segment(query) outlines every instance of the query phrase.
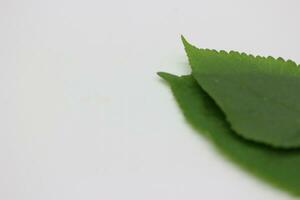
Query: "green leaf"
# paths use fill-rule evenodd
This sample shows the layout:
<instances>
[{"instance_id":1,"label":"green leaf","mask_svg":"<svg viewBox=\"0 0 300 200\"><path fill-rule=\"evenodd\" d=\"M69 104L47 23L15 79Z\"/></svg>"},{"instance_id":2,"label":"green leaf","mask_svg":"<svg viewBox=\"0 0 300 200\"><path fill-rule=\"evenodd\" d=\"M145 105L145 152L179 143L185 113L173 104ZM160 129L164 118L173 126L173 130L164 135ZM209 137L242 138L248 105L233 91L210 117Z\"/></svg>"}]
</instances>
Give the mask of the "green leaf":
<instances>
[{"instance_id":1,"label":"green leaf","mask_svg":"<svg viewBox=\"0 0 300 200\"><path fill-rule=\"evenodd\" d=\"M206 92L210 95L225 114L228 121L237 134L247 139L281 148L291 148L300 147L300 68L292 61L285 61L281 58L275 59L271 57L264 57L242 54L233 51L229 52L204 49L199 49L191 45L183 38L182 38L189 61L192 68L192 75Z\"/></svg>"},{"instance_id":2,"label":"green leaf","mask_svg":"<svg viewBox=\"0 0 300 200\"><path fill-rule=\"evenodd\" d=\"M243 168L247 170L251 173L275 186L280 188L295 195L300 195L300 175L299 171L300 167L300 149L282 149L274 148L247 140L239 136L231 129L229 124L225 119L224 114L211 98L199 86L192 76L185 76L179 77L166 73L161 73L158 74L168 82L179 105L189 123L201 133L205 133L205 136L213 142L219 150L221 152L233 161L237 163Z\"/></svg>"}]
</instances>

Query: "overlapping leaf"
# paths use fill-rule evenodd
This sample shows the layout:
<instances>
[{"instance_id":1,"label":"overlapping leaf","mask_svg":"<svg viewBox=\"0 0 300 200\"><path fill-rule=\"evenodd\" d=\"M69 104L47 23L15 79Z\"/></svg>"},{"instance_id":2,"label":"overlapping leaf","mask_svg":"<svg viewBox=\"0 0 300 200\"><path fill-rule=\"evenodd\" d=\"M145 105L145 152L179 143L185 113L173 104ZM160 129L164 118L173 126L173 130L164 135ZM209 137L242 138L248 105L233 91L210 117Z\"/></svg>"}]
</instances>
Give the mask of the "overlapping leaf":
<instances>
[{"instance_id":1,"label":"overlapping leaf","mask_svg":"<svg viewBox=\"0 0 300 200\"><path fill-rule=\"evenodd\" d=\"M190 44L182 38L189 61L192 68L192 75L179 77L166 73L158 73L161 77L167 81L171 87L174 95L182 110L188 122L200 132L208 137L222 153L245 169L274 185L296 195L300 195L300 139L300 68L292 61L285 61L281 58L277 59L270 57L256 57L242 53L199 49Z\"/></svg>"},{"instance_id":2,"label":"overlapping leaf","mask_svg":"<svg viewBox=\"0 0 300 200\"><path fill-rule=\"evenodd\" d=\"M201 133L205 134L210 139L222 153L245 169L266 181L295 195L300 195L300 175L299 171L300 167L300 150L295 149L291 150L271 148L271 147L244 139L233 132L225 118L224 114L211 98L199 86L192 76L185 76L179 77L165 73L159 73L159 75L167 81L171 87L174 95L188 122Z\"/></svg>"}]
</instances>

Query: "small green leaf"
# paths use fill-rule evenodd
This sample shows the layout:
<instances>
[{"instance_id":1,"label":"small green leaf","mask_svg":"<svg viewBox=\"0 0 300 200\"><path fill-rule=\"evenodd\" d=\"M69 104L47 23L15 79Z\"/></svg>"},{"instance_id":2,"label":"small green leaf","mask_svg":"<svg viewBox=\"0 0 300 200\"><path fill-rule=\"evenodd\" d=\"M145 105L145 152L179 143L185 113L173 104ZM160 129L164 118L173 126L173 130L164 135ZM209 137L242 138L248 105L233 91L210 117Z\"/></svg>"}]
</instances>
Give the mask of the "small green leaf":
<instances>
[{"instance_id":1,"label":"small green leaf","mask_svg":"<svg viewBox=\"0 0 300 200\"><path fill-rule=\"evenodd\" d=\"M300 195L300 175L299 171L300 167L300 149L289 149L291 150L274 148L247 140L239 136L231 129L229 124L226 120L224 114L211 98L204 91L197 83L192 76L185 76L179 77L166 73L161 72L159 75L166 80L169 84L177 101L187 120L193 127L206 135L208 139L210 139L222 153L248 171L273 185L289 192L295 195Z\"/></svg>"},{"instance_id":2,"label":"small green leaf","mask_svg":"<svg viewBox=\"0 0 300 200\"><path fill-rule=\"evenodd\" d=\"M293 61L285 61L281 58L277 59L270 57L264 57L248 55L243 53L219 51L204 49L199 49L191 45L183 38L182 38L189 61L192 68L192 74L202 88L210 95L225 114L228 121L235 132L244 138L281 148L291 148L300 147L300 68Z\"/></svg>"}]
</instances>

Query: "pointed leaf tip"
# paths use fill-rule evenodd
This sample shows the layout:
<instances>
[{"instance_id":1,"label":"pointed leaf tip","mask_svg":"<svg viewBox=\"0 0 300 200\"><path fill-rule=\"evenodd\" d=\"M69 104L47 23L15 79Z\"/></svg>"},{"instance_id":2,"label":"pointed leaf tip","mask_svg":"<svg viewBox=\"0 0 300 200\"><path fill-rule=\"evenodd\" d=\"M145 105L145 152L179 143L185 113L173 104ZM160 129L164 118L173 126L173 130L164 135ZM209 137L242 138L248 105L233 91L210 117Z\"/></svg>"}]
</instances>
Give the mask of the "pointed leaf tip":
<instances>
[{"instance_id":1,"label":"pointed leaf tip","mask_svg":"<svg viewBox=\"0 0 300 200\"><path fill-rule=\"evenodd\" d=\"M190 61L191 54L196 50L198 49L198 48L189 43L183 35L181 35L181 39L184 46L184 49L188 57L189 61Z\"/></svg>"},{"instance_id":2,"label":"pointed leaf tip","mask_svg":"<svg viewBox=\"0 0 300 200\"><path fill-rule=\"evenodd\" d=\"M181 39L183 44L185 48L197 48L194 46L190 43L188 41L183 35L181 35Z\"/></svg>"},{"instance_id":3,"label":"pointed leaf tip","mask_svg":"<svg viewBox=\"0 0 300 200\"><path fill-rule=\"evenodd\" d=\"M183 35L181 35L181 39L183 44L184 44L185 48L187 45L191 45L189 43Z\"/></svg>"},{"instance_id":4,"label":"pointed leaf tip","mask_svg":"<svg viewBox=\"0 0 300 200\"><path fill-rule=\"evenodd\" d=\"M158 72L157 75L160 76L160 77L168 82L176 78L179 78L177 76L164 72Z\"/></svg>"},{"instance_id":5,"label":"pointed leaf tip","mask_svg":"<svg viewBox=\"0 0 300 200\"><path fill-rule=\"evenodd\" d=\"M182 35L181 34L181 38L182 42L186 41L185 37Z\"/></svg>"}]
</instances>

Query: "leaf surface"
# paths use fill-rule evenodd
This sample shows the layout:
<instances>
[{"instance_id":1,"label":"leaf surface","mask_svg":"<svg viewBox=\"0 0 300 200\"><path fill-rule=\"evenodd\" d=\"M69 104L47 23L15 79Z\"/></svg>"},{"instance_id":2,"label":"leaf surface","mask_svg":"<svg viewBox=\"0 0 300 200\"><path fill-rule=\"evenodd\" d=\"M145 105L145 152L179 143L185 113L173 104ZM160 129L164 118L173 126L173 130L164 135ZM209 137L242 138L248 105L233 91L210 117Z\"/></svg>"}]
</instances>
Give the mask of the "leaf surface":
<instances>
[{"instance_id":1,"label":"leaf surface","mask_svg":"<svg viewBox=\"0 0 300 200\"><path fill-rule=\"evenodd\" d=\"M270 57L264 57L248 55L232 51L228 53L224 51L218 51L206 49L199 49L191 45L182 37L189 62L192 68L192 74L199 84L215 101L225 114L226 118L235 132L244 138L276 147L281 148L291 148L300 147L300 68L292 61L285 61L281 58L277 59Z\"/></svg>"},{"instance_id":2,"label":"leaf surface","mask_svg":"<svg viewBox=\"0 0 300 200\"><path fill-rule=\"evenodd\" d=\"M222 111L215 103L213 99L200 87L192 76L184 76L180 77L166 73L159 73L159 75L168 82L177 101L188 122L202 134L203 134L216 145L217 149L233 161L237 163L243 168L275 186L287 191L295 195L300 195L300 175L299 171L300 167L300 149L283 149L273 148L269 146L250 141L243 138L236 134L230 127L229 123L226 121L225 116Z\"/></svg>"}]
</instances>

